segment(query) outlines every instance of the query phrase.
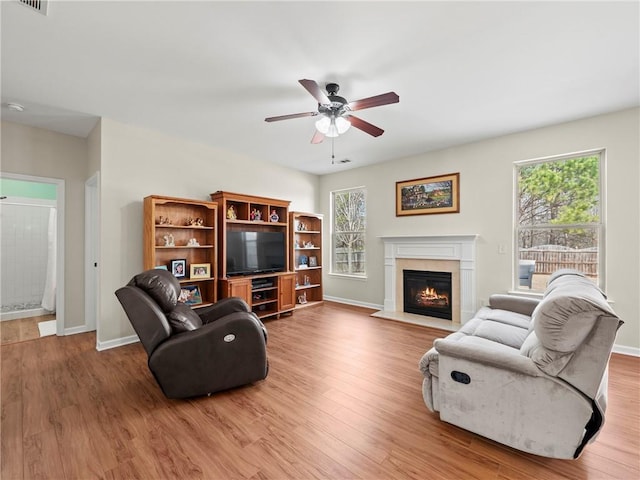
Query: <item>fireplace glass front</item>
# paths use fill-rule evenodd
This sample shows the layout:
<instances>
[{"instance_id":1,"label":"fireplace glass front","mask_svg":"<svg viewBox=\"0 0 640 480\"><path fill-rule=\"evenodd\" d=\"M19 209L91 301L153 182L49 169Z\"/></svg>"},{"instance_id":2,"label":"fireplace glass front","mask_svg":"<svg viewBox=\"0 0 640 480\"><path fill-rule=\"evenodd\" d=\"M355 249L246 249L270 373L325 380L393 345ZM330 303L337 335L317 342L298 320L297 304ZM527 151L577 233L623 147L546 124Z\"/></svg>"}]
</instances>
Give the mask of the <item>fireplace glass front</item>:
<instances>
[{"instance_id":1,"label":"fireplace glass front","mask_svg":"<svg viewBox=\"0 0 640 480\"><path fill-rule=\"evenodd\" d=\"M452 320L452 277L450 272L419 271L415 270L403 270L403 286L404 312L417 314L439 318L448 320Z\"/></svg>"}]
</instances>

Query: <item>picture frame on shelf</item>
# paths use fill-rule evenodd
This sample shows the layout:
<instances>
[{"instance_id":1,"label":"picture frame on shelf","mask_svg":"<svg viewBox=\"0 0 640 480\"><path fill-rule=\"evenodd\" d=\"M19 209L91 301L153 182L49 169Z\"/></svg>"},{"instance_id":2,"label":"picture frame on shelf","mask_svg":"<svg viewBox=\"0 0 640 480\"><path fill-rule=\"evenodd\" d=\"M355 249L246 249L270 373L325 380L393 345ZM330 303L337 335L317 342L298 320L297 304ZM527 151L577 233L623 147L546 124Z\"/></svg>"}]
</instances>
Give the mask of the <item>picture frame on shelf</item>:
<instances>
[{"instance_id":1,"label":"picture frame on shelf","mask_svg":"<svg viewBox=\"0 0 640 480\"><path fill-rule=\"evenodd\" d=\"M315 256L310 256L308 260L309 264L308 262L309 267L316 267L318 266L317 261L317 257Z\"/></svg>"},{"instance_id":2,"label":"picture frame on shelf","mask_svg":"<svg viewBox=\"0 0 640 480\"><path fill-rule=\"evenodd\" d=\"M175 259L170 261L170 271L177 279L186 278L186 259Z\"/></svg>"},{"instance_id":3,"label":"picture frame on shelf","mask_svg":"<svg viewBox=\"0 0 640 480\"><path fill-rule=\"evenodd\" d=\"M211 263L200 263L198 264L190 264L190 279L206 279L211 277Z\"/></svg>"},{"instance_id":4,"label":"picture frame on shelf","mask_svg":"<svg viewBox=\"0 0 640 480\"><path fill-rule=\"evenodd\" d=\"M189 305L198 305L203 303L200 288L196 285L185 285L181 287L181 291L177 302L183 303Z\"/></svg>"},{"instance_id":5,"label":"picture frame on shelf","mask_svg":"<svg viewBox=\"0 0 640 480\"><path fill-rule=\"evenodd\" d=\"M459 200L459 172L449 174L396 182L396 216L454 213L459 213L460 209Z\"/></svg>"}]
</instances>

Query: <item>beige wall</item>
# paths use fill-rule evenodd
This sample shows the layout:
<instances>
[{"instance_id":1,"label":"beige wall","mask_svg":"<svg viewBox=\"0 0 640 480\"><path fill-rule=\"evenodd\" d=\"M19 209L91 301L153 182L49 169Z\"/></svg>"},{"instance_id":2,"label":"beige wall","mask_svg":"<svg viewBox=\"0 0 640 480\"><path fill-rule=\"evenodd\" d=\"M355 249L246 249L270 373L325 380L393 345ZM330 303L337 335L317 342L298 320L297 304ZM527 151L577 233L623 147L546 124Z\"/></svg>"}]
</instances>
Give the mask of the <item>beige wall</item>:
<instances>
[{"instance_id":1,"label":"beige wall","mask_svg":"<svg viewBox=\"0 0 640 480\"><path fill-rule=\"evenodd\" d=\"M25 126L2 121L1 163L0 170L5 173L13 173L60 179L65 180L65 263L64 267L65 285L64 312L64 328L81 327L84 323L84 184L86 177L87 139L61 134L47 130Z\"/></svg>"},{"instance_id":2,"label":"beige wall","mask_svg":"<svg viewBox=\"0 0 640 480\"><path fill-rule=\"evenodd\" d=\"M522 160L606 147L607 157L607 232L606 288L615 311L626 323L620 330L617 341L618 345L640 348L640 272L640 199L638 186L639 172L640 110L638 108L506 136L325 176L320 179L320 212L325 214L328 230L330 191L364 185L368 192L367 211L367 280L357 280L325 275L325 295L373 305L382 305L384 298L383 246L379 236L386 235L433 234L479 234L478 249L477 279L479 300L486 302L490 294L511 289L512 244L513 162ZM395 217L395 181L460 172L461 212L456 214ZM506 254L498 254L498 246L506 245ZM328 234L324 244L330 246Z\"/></svg>"},{"instance_id":3,"label":"beige wall","mask_svg":"<svg viewBox=\"0 0 640 480\"><path fill-rule=\"evenodd\" d=\"M352 280L330 276L325 277L325 295L371 305L382 305L384 294L382 235L464 233L478 233L478 298L484 302L491 293L507 291L511 287L512 196L513 161L605 147L607 151L607 291L617 313L626 321L619 334L618 345L640 348L640 268L640 198L637 185L640 178L639 108L516 134L321 177L305 174L231 153L103 118L86 140L45 130L2 122L2 171L65 179L66 197L65 328L84 325L84 181L100 169L101 176L101 241L98 342L105 345L134 334L113 292L142 268L142 200L146 195L159 194L209 200L208 194L218 189L292 200L291 209L325 213L325 232L329 234L329 191L363 185L368 189L368 279ZM461 214L395 218L395 181L449 173L461 172ZM498 254L499 244L507 245L506 255Z\"/></svg>"},{"instance_id":4,"label":"beige wall","mask_svg":"<svg viewBox=\"0 0 640 480\"><path fill-rule=\"evenodd\" d=\"M292 210L315 211L318 177L254 160L226 151L187 141L142 128L130 126L106 119L101 120L101 269L100 273L99 344L108 347L108 342L132 335L133 331L113 292L143 268L142 233L142 201L145 196L155 194L206 200L210 200L209 194L218 190L237 192L290 200Z\"/></svg>"}]
</instances>

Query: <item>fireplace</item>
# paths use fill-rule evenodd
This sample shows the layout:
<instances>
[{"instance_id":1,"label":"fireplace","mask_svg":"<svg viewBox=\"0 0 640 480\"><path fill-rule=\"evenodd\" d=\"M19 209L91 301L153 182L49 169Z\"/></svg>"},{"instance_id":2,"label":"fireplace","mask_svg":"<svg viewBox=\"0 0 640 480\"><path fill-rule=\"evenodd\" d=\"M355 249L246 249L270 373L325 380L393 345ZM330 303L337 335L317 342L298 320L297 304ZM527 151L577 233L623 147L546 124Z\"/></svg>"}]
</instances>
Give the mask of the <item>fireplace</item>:
<instances>
[{"instance_id":1,"label":"fireplace","mask_svg":"<svg viewBox=\"0 0 640 480\"><path fill-rule=\"evenodd\" d=\"M452 276L451 272L446 272L418 270L403 270L403 304L404 312L439 318L447 320L452 320L452 306L453 302L452 293Z\"/></svg>"},{"instance_id":2,"label":"fireplace","mask_svg":"<svg viewBox=\"0 0 640 480\"><path fill-rule=\"evenodd\" d=\"M477 309L475 272L476 268L476 234L453 234L449 235L429 235L385 236L381 237L384 243L385 293L383 309L372 316L456 331L459 327L473 317ZM450 300L452 311L451 320L403 312L403 270L413 270L451 272L451 282L452 296Z\"/></svg>"}]
</instances>

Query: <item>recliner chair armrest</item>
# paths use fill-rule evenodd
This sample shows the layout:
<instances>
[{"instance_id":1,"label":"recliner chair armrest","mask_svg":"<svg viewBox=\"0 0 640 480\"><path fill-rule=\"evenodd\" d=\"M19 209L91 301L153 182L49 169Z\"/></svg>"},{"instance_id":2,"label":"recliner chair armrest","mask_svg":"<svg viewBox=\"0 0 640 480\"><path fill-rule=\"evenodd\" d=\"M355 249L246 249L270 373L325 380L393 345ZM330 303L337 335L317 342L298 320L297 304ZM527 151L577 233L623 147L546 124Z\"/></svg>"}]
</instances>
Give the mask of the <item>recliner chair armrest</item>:
<instances>
[{"instance_id":1,"label":"recliner chair armrest","mask_svg":"<svg viewBox=\"0 0 640 480\"><path fill-rule=\"evenodd\" d=\"M238 297L229 297L222 299L210 306L195 310L194 310L200 317L203 323L206 324L219 319L235 312L251 312L250 308L244 300Z\"/></svg>"},{"instance_id":2,"label":"recliner chair armrest","mask_svg":"<svg viewBox=\"0 0 640 480\"><path fill-rule=\"evenodd\" d=\"M540 302L540 299L504 294L492 294L489 299L489 306L494 309L498 309L510 311L521 314L531 316L534 310Z\"/></svg>"},{"instance_id":3,"label":"recliner chair armrest","mask_svg":"<svg viewBox=\"0 0 640 480\"><path fill-rule=\"evenodd\" d=\"M463 359L474 362L528 375L533 377L546 376L533 362L530 358L522 355L517 351L511 352L501 348L491 348L490 346L479 344L469 344L454 340L449 340L445 339L435 339L434 346L439 354Z\"/></svg>"}]
</instances>

